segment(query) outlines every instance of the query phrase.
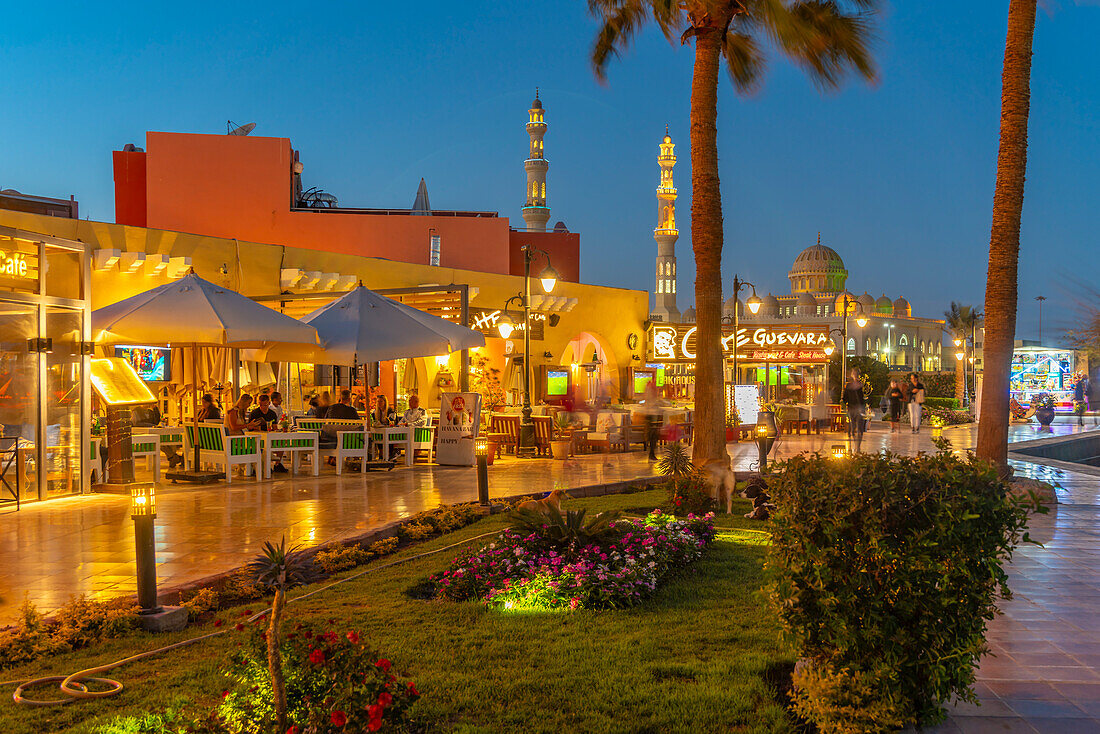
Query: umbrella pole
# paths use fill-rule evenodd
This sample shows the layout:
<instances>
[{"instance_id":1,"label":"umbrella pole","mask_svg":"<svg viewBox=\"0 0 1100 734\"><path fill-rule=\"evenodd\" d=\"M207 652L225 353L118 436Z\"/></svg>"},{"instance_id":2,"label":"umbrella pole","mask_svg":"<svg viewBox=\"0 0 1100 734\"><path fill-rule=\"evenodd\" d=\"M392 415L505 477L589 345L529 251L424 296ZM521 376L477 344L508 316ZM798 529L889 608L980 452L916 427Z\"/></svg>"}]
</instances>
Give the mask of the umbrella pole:
<instances>
[{"instance_id":1,"label":"umbrella pole","mask_svg":"<svg viewBox=\"0 0 1100 734\"><path fill-rule=\"evenodd\" d=\"M198 369L197 344L192 344L193 381L195 387L193 399L193 404L194 441L193 443L194 457L193 470L196 472L200 471L200 459L199 422L198 418L199 414L199 390Z\"/></svg>"}]
</instances>

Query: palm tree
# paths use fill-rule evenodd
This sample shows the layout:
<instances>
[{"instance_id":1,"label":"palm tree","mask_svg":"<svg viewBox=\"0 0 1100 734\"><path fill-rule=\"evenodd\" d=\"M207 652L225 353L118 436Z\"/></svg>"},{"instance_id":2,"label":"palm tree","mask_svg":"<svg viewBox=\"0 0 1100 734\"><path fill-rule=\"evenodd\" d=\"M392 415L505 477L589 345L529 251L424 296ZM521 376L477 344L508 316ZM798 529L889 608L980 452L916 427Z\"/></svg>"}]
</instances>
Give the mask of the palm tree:
<instances>
[{"instance_id":1,"label":"palm tree","mask_svg":"<svg viewBox=\"0 0 1100 734\"><path fill-rule=\"evenodd\" d=\"M287 708L286 689L280 650L281 640L281 625L286 602L286 591L303 580L303 566L296 547L287 550L285 536L278 546L266 541L262 553L248 565L257 582L274 591L274 595L266 640L269 673L271 677L273 697L277 723L276 731L284 733L287 729Z\"/></svg>"},{"instance_id":2,"label":"palm tree","mask_svg":"<svg viewBox=\"0 0 1100 734\"><path fill-rule=\"evenodd\" d=\"M1025 185L1028 121L1030 105L1030 79L1037 0L1010 0L1002 78L1002 101L1000 137L986 285L983 388L976 454L981 458L1006 468L1009 413L1009 374L1016 325L1017 279L1021 220Z\"/></svg>"},{"instance_id":3,"label":"palm tree","mask_svg":"<svg viewBox=\"0 0 1100 734\"><path fill-rule=\"evenodd\" d=\"M723 220L718 168L717 133L717 95L720 58L724 58L736 92L747 95L757 88L765 66L765 47L774 48L806 72L821 89L835 89L849 72L870 80L875 74L869 49L870 18L879 0L589 0L589 12L601 23L591 55L596 78L604 82L607 63L629 45L635 33L652 20L671 42L677 32L683 45L694 39L695 49L690 108L690 138L692 197L691 235L696 267L696 328L694 463L700 467L716 464L728 467L724 433L723 361L720 341L721 335Z\"/></svg>"},{"instance_id":4,"label":"palm tree","mask_svg":"<svg viewBox=\"0 0 1100 734\"><path fill-rule=\"evenodd\" d=\"M980 313L971 306L951 301L950 309L944 312L945 322L953 339L962 340L964 344L972 335L975 329L980 322ZM956 359L955 394L960 406L962 406L965 392L965 379L966 361Z\"/></svg>"}]
</instances>

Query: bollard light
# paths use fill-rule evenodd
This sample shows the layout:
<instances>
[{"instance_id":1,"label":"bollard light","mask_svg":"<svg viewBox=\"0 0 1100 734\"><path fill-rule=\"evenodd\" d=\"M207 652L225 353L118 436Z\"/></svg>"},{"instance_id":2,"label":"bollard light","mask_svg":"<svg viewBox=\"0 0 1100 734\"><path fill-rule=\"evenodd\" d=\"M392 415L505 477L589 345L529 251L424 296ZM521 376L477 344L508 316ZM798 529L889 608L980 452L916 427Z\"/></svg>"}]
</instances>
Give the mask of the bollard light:
<instances>
[{"instance_id":1,"label":"bollard light","mask_svg":"<svg viewBox=\"0 0 1100 734\"><path fill-rule=\"evenodd\" d=\"M831 450L833 459L842 459L846 457L847 453L846 447L841 444L837 445L832 445Z\"/></svg>"},{"instance_id":2,"label":"bollard light","mask_svg":"<svg viewBox=\"0 0 1100 734\"><path fill-rule=\"evenodd\" d=\"M474 438L474 451L476 459L477 469L478 492L479 504L483 507L489 507L490 503L489 500L487 474L487 461L489 446L488 438L484 436L478 436Z\"/></svg>"},{"instance_id":3,"label":"bollard light","mask_svg":"<svg viewBox=\"0 0 1100 734\"><path fill-rule=\"evenodd\" d=\"M136 563L137 596L141 614L155 614L163 611L157 602L155 545L155 530L156 506L155 487L151 484L134 484L130 486L131 516L134 522Z\"/></svg>"}]
</instances>

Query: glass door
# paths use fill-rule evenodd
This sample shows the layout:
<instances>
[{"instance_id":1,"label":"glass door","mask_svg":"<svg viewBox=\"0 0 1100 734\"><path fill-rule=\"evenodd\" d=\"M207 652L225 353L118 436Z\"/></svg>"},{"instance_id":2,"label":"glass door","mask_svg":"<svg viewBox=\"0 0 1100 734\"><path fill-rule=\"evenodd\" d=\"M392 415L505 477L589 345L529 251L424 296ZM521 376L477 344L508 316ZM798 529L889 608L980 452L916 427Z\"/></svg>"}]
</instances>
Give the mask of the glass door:
<instances>
[{"instance_id":1,"label":"glass door","mask_svg":"<svg viewBox=\"0 0 1100 734\"><path fill-rule=\"evenodd\" d=\"M81 456L84 412L82 403L83 359L80 350L83 332L83 311L50 305L45 307L45 335L52 343L52 350L45 354L45 369L46 455L44 459L46 497L81 493L82 486Z\"/></svg>"},{"instance_id":2,"label":"glass door","mask_svg":"<svg viewBox=\"0 0 1100 734\"><path fill-rule=\"evenodd\" d=\"M30 351L27 340L38 336L38 306L0 301L0 426L5 446L14 442L18 450L16 465L7 471L4 479L14 488L17 472L22 499L38 499L38 476L39 466L37 453L39 420L39 355Z\"/></svg>"}]
</instances>

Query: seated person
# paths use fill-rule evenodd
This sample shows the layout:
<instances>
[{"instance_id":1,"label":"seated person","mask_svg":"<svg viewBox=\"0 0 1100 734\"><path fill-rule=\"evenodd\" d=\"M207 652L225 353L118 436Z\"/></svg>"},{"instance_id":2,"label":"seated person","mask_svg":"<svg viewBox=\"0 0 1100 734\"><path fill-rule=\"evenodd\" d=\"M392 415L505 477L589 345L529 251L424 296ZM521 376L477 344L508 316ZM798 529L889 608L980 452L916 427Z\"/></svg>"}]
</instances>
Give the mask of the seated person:
<instances>
[{"instance_id":1,"label":"seated person","mask_svg":"<svg viewBox=\"0 0 1100 734\"><path fill-rule=\"evenodd\" d=\"M358 413L351 404L351 391L346 389L341 391L340 401L329 407L325 419L332 420L362 421ZM325 425L319 437L319 447L324 448L332 448L336 446L339 431L349 429L345 427L332 425ZM335 464L334 460L330 457L330 464Z\"/></svg>"},{"instance_id":2,"label":"seated person","mask_svg":"<svg viewBox=\"0 0 1100 734\"><path fill-rule=\"evenodd\" d=\"M161 421L161 415L159 409L156 404L135 406L131 411L131 425L135 427L153 427L158 425Z\"/></svg>"},{"instance_id":3,"label":"seated person","mask_svg":"<svg viewBox=\"0 0 1100 734\"><path fill-rule=\"evenodd\" d=\"M321 419L329 417L328 412L331 407L331 397L329 391L323 391L318 397L318 404L315 413L313 417Z\"/></svg>"},{"instance_id":4,"label":"seated person","mask_svg":"<svg viewBox=\"0 0 1100 734\"><path fill-rule=\"evenodd\" d=\"M251 421L248 417L252 399L251 395L243 394L231 410L226 411L224 419L224 426L227 435L241 435L247 430L258 430L260 426L260 420Z\"/></svg>"},{"instance_id":5,"label":"seated person","mask_svg":"<svg viewBox=\"0 0 1100 734\"><path fill-rule=\"evenodd\" d=\"M427 425L427 414L425 410L419 407L419 397L415 394L411 394L408 400L409 408L403 414L401 420L402 425L418 427L422 427Z\"/></svg>"},{"instance_id":6,"label":"seated person","mask_svg":"<svg viewBox=\"0 0 1100 734\"><path fill-rule=\"evenodd\" d=\"M373 426L391 426L395 424L396 420L396 412L388 408L388 404L385 395L378 395L375 408L371 414L371 421Z\"/></svg>"},{"instance_id":7,"label":"seated person","mask_svg":"<svg viewBox=\"0 0 1100 734\"><path fill-rule=\"evenodd\" d=\"M286 416L286 412L284 408L281 393L277 391L271 393L270 400L271 409L276 412L280 421Z\"/></svg>"},{"instance_id":8,"label":"seated person","mask_svg":"<svg viewBox=\"0 0 1100 734\"><path fill-rule=\"evenodd\" d=\"M308 402L309 407L304 415L308 418L318 418L317 413L319 406L319 401L317 397L311 397Z\"/></svg>"},{"instance_id":9,"label":"seated person","mask_svg":"<svg viewBox=\"0 0 1100 734\"><path fill-rule=\"evenodd\" d=\"M211 394L207 393L202 396L198 417L199 422L208 421L222 421L222 416L221 411L215 403Z\"/></svg>"},{"instance_id":10,"label":"seated person","mask_svg":"<svg viewBox=\"0 0 1100 734\"><path fill-rule=\"evenodd\" d=\"M259 421L261 424L261 429L268 429L280 419L278 413L272 408L270 395L262 394L259 397L257 406L251 412L248 417L249 422L254 422Z\"/></svg>"}]
</instances>

